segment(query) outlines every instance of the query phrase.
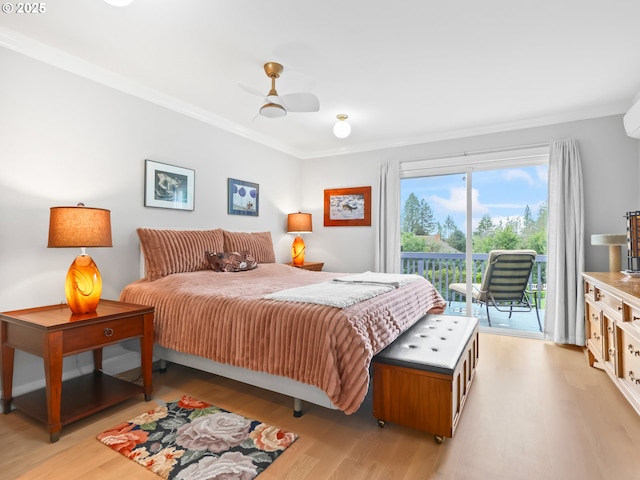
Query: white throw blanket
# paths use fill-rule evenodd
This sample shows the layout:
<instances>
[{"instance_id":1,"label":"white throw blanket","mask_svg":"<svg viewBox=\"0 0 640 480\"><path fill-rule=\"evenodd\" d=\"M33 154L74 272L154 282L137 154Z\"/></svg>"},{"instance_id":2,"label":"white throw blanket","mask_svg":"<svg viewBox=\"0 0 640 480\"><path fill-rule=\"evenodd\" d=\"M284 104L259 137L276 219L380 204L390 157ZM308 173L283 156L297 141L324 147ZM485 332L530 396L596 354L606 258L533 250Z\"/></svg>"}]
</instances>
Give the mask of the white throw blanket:
<instances>
[{"instance_id":1,"label":"white throw blanket","mask_svg":"<svg viewBox=\"0 0 640 480\"><path fill-rule=\"evenodd\" d=\"M324 282L278 291L264 296L264 298L273 300L320 304L340 308L345 308L359 302L393 290L395 287L392 285L387 285L368 283Z\"/></svg>"},{"instance_id":2,"label":"white throw blanket","mask_svg":"<svg viewBox=\"0 0 640 480\"><path fill-rule=\"evenodd\" d=\"M387 285L397 288L408 283L424 278L414 274L404 274L382 273L367 271L367 272L341 277L332 280L335 282L358 283L376 284Z\"/></svg>"}]
</instances>

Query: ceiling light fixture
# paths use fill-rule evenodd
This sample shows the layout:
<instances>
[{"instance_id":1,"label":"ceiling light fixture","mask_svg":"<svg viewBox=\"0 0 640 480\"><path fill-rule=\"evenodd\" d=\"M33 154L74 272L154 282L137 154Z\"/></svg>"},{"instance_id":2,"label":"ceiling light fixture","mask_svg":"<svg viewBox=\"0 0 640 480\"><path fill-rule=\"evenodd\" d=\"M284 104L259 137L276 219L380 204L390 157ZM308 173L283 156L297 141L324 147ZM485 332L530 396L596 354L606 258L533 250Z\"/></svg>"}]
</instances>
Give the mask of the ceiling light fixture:
<instances>
[{"instance_id":1,"label":"ceiling light fixture","mask_svg":"<svg viewBox=\"0 0 640 480\"><path fill-rule=\"evenodd\" d=\"M333 129L334 135L338 138L345 138L349 136L351 132L351 125L345 120L349 117L345 114L337 115L338 122L334 125Z\"/></svg>"}]
</instances>

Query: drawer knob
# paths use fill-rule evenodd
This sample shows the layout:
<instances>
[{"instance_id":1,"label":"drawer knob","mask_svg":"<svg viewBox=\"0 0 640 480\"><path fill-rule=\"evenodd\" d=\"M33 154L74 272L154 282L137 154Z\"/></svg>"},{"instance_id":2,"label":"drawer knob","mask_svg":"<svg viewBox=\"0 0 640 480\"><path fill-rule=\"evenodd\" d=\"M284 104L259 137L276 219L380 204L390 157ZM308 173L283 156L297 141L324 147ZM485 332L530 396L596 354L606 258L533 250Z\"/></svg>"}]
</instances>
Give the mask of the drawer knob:
<instances>
[{"instance_id":1,"label":"drawer knob","mask_svg":"<svg viewBox=\"0 0 640 480\"><path fill-rule=\"evenodd\" d=\"M609 333L613 333L614 330L612 326L608 326L607 330L608 330Z\"/></svg>"},{"instance_id":2,"label":"drawer knob","mask_svg":"<svg viewBox=\"0 0 640 480\"><path fill-rule=\"evenodd\" d=\"M636 350L633 345L634 344L629 344L628 347L628 351L632 354L636 356L640 356L640 350Z\"/></svg>"},{"instance_id":3,"label":"drawer knob","mask_svg":"<svg viewBox=\"0 0 640 480\"><path fill-rule=\"evenodd\" d=\"M633 321L636 321L640 320L640 317L638 316L633 315L635 316L632 317Z\"/></svg>"},{"instance_id":4,"label":"drawer knob","mask_svg":"<svg viewBox=\"0 0 640 480\"><path fill-rule=\"evenodd\" d=\"M615 350L614 348L610 348L609 347L608 352L611 357L614 357L615 355Z\"/></svg>"},{"instance_id":5,"label":"drawer knob","mask_svg":"<svg viewBox=\"0 0 640 480\"><path fill-rule=\"evenodd\" d=\"M629 378L631 382L636 384L640 384L640 379L636 379L634 376L633 371L629 371L628 374Z\"/></svg>"},{"instance_id":6,"label":"drawer knob","mask_svg":"<svg viewBox=\"0 0 640 480\"><path fill-rule=\"evenodd\" d=\"M104 329L104 334L106 337L110 337L114 334L114 330L111 328L108 327Z\"/></svg>"}]
</instances>

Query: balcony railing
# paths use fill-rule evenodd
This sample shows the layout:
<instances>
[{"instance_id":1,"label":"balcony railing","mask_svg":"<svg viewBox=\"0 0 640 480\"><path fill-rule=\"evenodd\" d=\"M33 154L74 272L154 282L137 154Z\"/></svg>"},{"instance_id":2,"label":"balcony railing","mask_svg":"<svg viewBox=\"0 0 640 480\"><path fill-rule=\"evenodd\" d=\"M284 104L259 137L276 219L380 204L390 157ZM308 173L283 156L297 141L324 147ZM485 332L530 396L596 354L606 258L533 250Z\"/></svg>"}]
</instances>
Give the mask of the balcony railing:
<instances>
[{"instance_id":1,"label":"balcony railing","mask_svg":"<svg viewBox=\"0 0 640 480\"><path fill-rule=\"evenodd\" d=\"M461 296L455 292L450 292L448 286L452 283L466 283L466 254L461 253L401 252L401 273L413 273L424 277L431 282L446 300L461 300ZM547 255L536 255L535 264L529 282L529 290L538 292L538 298L545 298L543 293L546 289L546 273ZM486 264L489 254L472 254L472 275L473 283L479 283L486 268Z\"/></svg>"}]
</instances>

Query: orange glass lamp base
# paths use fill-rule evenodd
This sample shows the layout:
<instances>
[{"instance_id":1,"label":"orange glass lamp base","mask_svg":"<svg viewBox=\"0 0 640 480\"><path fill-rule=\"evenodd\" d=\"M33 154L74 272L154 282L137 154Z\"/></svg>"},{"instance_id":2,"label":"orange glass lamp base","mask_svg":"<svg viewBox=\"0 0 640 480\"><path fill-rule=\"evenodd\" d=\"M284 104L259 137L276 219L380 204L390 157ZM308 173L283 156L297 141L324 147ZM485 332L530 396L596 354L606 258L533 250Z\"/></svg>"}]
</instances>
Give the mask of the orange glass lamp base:
<instances>
[{"instance_id":1,"label":"orange glass lamp base","mask_svg":"<svg viewBox=\"0 0 640 480\"><path fill-rule=\"evenodd\" d=\"M298 235L294 240L292 247L292 261L295 266L300 266L304 264L305 252L305 245L302 237Z\"/></svg>"},{"instance_id":2,"label":"orange glass lamp base","mask_svg":"<svg viewBox=\"0 0 640 480\"><path fill-rule=\"evenodd\" d=\"M67 274L65 286L65 292L68 306L74 314L90 313L95 312L101 297L102 286L102 282L100 274L96 265L89 255L84 254L77 257L71 265Z\"/></svg>"}]
</instances>

